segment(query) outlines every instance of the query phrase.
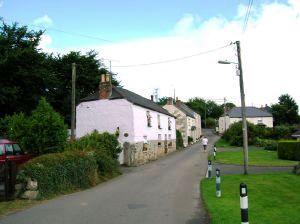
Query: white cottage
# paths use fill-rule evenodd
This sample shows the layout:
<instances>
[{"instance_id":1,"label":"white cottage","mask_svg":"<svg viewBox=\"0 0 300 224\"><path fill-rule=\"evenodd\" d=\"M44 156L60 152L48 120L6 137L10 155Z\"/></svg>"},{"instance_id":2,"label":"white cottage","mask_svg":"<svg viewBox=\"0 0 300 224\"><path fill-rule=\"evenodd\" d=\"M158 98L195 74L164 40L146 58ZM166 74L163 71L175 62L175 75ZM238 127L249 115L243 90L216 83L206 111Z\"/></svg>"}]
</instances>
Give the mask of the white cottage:
<instances>
[{"instance_id":1,"label":"white cottage","mask_svg":"<svg viewBox=\"0 0 300 224\"><path fill-rule=\"evenodd\" d=\"M173 114L176 118L176 129L180 131L182 135L184 147L188 146L188 137L192 137L194 143L195 142L200 138L202 132L201 127L201 116L191 109L186 105L184 103L177 99L175 104L173 104L173 100L172 98L168 98L167 104L163 106L169 113Z\"/></svg>"},{"instance_id":2,"label":"white cottage","mask_svg":"<svg viewBox=\"0 0 300 224\"><path fill-rule=\"evenodd\" d=\"M118 128L119 135L118 139L123 148L119 158L120 163L132 166L140 165L176 150L176 134L175 119L173 115L152 101L125 89L119 87L111 86L110 75L102 74L99 87L99 91L94 94L83 99L76 108L76 137L79 138L93 131L115 133Z\"/></svg>"},{"instance_id":3,"label":"white cottage","mask_svg":"<svg viewBox=\"0 0 300 224\"><path fill-rule=\"evenodd\" d=\"M262 109L261 109L254 107L247 107L245 108L246 114L246 119L247 121L256 125L260 125L268 127L273 127L273 118L272 114ZM223 116L219 118L219 133L224 133L230 126L230 125L234 123L242 120L241 109L241 107L234 107L224 115Z\"/></svg>"}]
</instances>

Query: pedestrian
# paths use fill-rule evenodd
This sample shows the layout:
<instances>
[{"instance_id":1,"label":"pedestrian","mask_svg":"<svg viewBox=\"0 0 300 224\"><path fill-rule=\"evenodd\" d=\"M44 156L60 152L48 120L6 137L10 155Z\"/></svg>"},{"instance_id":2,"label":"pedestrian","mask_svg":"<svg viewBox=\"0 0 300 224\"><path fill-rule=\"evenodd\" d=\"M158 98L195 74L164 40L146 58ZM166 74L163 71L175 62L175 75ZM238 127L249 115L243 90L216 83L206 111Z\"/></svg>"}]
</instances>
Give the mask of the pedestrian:
<instances>
[{"instance_id":1,"label":"pedestrian","mask_svg":"<svg viewBox=\"0 0 300 224\"><path fill-rule=\"evenodd\" d=\"M208 138L205 136L204 135L202 139L202 143L203 147L205 153L207 148L208 142Z\"/></svg>"}]
</instances>

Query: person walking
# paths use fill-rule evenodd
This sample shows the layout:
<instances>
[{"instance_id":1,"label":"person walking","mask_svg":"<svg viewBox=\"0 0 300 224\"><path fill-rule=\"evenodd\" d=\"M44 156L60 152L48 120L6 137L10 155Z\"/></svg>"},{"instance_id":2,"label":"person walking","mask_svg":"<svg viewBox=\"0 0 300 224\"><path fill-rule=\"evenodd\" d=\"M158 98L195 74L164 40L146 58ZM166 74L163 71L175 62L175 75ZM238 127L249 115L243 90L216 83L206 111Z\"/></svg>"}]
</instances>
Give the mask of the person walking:
<instances>
[{"instance_id":1,"label":"person walking","mask_svg":"<svg viewBox=\"0 0 300 224\"><path fill-rule=\"evenodd\" d=\"M208 138L205 136L204 135L202 139L202 143L203 147L205 153L207 148L208 142Z\"/></svg>"}]
</instances>

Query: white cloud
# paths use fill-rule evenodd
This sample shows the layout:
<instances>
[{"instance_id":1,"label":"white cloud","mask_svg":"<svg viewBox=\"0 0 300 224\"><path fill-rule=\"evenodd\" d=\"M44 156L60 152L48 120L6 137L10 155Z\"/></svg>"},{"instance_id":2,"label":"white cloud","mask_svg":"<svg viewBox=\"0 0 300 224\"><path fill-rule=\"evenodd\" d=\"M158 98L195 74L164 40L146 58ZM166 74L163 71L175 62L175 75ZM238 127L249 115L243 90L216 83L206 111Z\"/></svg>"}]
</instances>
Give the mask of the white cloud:
<instances>
[{"instance_id":1,"label":"white cloud","mask_svg":"<svg viewBox=\"0 0 300 224\"><path fill-rule=\"evenodd\" d=\"M43 51L48 52L52 52L53 50L48 48L48 46L52 43L52 39L50 35L43 34L41 37L40 43L39 44L39 48L43 49Z\"/></svg>"},{"instance_id":2,"label":"white cloud","mask_svg":"<svg viewBox=\"0 0 300 224\"><path fill-rule=\"evenodd\" d=\"M129 67L120 68L116 66L155 62L194 54L225 45L233 41L240 40L244 77L246 104L257 106L267 104L276 103L281 94L288 93L300 104L299 84L300 80L299 58L300 50L300 5L299 0L289 0L288 4L273 3L265 4L253 9L250 15L246 32L242 34L242 29L244 21L243 12L245 6L238 6L236 17L231 20L221 17L215 17L201 21L197 15L186 15L173 26L172 36L148 39L102 46L91 46L91 49L97 49L101 57L114 59L119 61L112 61L112 70L117 73L125 88L147 97L153 93L154 88L160 88L160 96L173 96L173 89L176 88L176 95L183 100L187 100L192 97L202 97L208 99L221 99L225 97L232 102L240 105L239 79L236 75L235 66L217 64L218 60L226 59L230 61L236 61L236 51L234 45L212 53L190 58L185 60L151 66Z\"/></svg>"},{"instance_id":3,"label":"white cloud","mask_svg":"<svg viewBox=\"0 0 300 224\"><path fill-rule=\"evenodd\" d=\"M45 27L49 27L53 25L53 21L52 20L48 15L44 15L44 16L38 18L33 21L34 25L41 25Z\"/></svg>"}]
</instances>

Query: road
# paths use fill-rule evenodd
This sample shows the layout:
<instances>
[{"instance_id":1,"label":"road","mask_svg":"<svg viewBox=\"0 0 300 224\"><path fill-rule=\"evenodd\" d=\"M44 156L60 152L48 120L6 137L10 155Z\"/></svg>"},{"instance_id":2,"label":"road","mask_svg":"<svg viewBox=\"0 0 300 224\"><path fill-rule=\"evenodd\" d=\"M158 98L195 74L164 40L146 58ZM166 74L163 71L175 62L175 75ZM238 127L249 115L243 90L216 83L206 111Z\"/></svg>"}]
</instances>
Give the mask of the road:
<instances>
[{"instance_id":1,"label":"road","mask_svg":"<svg viewBox=\"0 0 300 224\"><path fill-rule=\"evenodd\" d=\"M124 169L125 173L119 177L88 190L60 197L6 217L0 220L1 224L89 224L97 224L101 223L106 224L170 224L208 224L208 217L200 199L199 181L205 176L207 165L207 153L202 152L200 143L197 143L182 151L178 151L170 155L151 163L138 167ZM216 137L208 136L212 140Z\"/></svg>"}]
</instances>

